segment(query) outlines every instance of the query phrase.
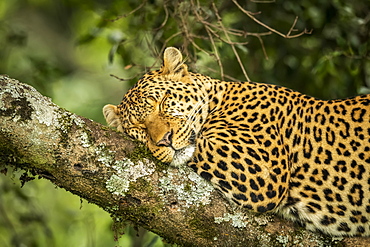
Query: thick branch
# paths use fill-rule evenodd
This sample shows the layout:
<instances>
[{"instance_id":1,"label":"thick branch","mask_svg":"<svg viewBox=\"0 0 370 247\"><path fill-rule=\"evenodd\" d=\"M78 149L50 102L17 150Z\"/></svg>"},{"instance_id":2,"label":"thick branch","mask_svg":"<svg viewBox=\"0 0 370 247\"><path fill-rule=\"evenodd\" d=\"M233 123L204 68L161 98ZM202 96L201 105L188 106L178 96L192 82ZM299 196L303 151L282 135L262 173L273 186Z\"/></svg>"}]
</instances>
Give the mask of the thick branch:
<instances>
[{"instance_id":1,"label":"thick branch","mask_svg":"<svg viewBox=\"0 0 370 247\"><path fill-rule=\"evenodd\" d=\"M271 215L263 215L257 216L234 209L208 184L191 171L185 168L180 170L169 168L155 161L143 146L128 139L118 133L88 119L78 116L58 107L31 87L8 77L0 76L0 166L8 166L29 171L33 175L47 179L56 185L97 205L123 221L128 221L157 233L168 241L185 246L279 246L285 244L284 246L327 246L334 245L331 239L305 231ZM351 238L342 240L339 244L347 243L351 246L370 243L367 238Z\"/></svg>"}]
</instances>

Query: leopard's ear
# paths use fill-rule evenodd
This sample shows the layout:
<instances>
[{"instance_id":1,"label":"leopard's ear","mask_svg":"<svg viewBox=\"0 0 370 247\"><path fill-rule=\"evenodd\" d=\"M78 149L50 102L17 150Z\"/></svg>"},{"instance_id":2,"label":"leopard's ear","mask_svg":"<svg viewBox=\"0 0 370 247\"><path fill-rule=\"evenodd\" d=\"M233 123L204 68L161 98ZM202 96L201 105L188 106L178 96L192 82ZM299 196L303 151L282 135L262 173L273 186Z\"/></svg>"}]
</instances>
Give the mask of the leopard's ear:
<instances>
[{"instance_id":1,"label":"leopard's ear","mask_svg":"<svg viewBox=\"0 0 370 247\"><path fill-rule=\"evenodd\" d=\"M117 129L117 130L123 132L122 126L121 123L118 112L118 110L117 106L112 105L108 104L103 107L103 114L109 126L118 128Z\"/></svg>"},{"instance_id":2,"label":"leopard's ear","mask_svg":"<svg viewBox=\"0 0 370 247\"><path fill-rule=\"evenodd\" d=\"M177 74L183 76L187 74L188 73L187 68L188 67L184 64L182 55L180 51L176 48L172 47L165 48L163 60L163 65L161 69L163 74L166 75L175 75Z\"/></svg>"}]
</instances>

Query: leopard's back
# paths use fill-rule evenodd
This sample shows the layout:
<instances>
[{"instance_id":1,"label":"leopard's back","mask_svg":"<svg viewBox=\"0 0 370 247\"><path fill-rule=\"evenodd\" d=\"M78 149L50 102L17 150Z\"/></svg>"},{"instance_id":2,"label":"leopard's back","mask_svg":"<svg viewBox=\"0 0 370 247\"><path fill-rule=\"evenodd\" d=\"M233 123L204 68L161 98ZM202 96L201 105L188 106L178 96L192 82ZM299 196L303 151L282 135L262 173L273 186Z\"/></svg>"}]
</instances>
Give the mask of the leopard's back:
<instances>
[{"instance_id":1,"label":"leopard's back","mask_svg":"<svg viewBox=\"0 0 370 247\"><path fill-rule=\"evenodd\" d=\"M104 107L104 114L108 123L133 138L143 141L158 159L174 166L187 165L193 168L200 176L209 181L230 200L242 207L262 213L269 211L276 212L287 218L301 223L311 230L318 230L330 235L370 235L370 95L359 96L349 99L324 101L307 96L284 87L260 83L246 82L225 82L188 71L180 52L174 48L167 48L164 55L164 63L161 69L147 73L138 82L124 97L120 105L116 106L108 105Z\"/></svg>"},{"instance_id":2,"label":"leopard's back","mask_svg":"<svg viewBox=\"0 0 370 247\"><path fill-rule=\"evenodd\" d=\"M285 137L290 140L290 150L291 174L288 197L286 203L279 208L284 216L288 218L298 220L312 230L318 229L326 233L337 235L369 235L370 231L370 110L370 99L369 94L348 99L323 101L317 100L308 100L306 105L297 107L297 119L292 128L287 128ZM291 119L295 118L294 112Z\"/></svg>"}]
</instances>

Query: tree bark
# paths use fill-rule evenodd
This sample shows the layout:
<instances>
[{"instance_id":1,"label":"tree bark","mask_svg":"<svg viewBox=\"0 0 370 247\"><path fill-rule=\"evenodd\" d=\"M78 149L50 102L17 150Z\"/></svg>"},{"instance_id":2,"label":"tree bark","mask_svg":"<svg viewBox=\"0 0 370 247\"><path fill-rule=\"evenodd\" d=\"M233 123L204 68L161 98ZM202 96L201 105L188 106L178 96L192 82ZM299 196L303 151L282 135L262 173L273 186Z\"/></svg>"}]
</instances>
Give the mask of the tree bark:
<instances>
[{"instance_id":1,"label":"tree bark","mask_svg":"<svg viewBox=\"0 0 370 247\"><path fill-rule=\"evenodd\" d=\"M118 226L128 221L135 225L143 227L158 234L169 242L185 246L364 246L370 245L370 238L353 238L335 239L310 232L270 214L257 215L231 206L213 187L188 168L175 169L167 166L154 159L143 145L128 138L119 133L93 121L69 112L52 103L50 99L43 96L30 86L19 82L6 76L0 76L0 171L6 174L7 166L28 171L21 178L24 182L37 176L49 180L56 185L93 203L110 213Z\"/></svg>"}]
</instances>

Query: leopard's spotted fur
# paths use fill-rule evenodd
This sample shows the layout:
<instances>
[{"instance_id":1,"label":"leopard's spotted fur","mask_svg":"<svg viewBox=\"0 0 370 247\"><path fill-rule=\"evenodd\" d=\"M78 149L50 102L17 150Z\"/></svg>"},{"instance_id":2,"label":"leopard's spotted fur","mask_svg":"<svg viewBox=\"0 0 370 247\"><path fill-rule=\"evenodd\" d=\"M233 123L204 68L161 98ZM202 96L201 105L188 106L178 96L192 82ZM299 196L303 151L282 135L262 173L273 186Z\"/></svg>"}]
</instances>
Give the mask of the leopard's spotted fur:
<instances>
[{"instance_id":1,"label":"leopard's spotted fur","mask_svg":"<svg viewBox=\"0 0 370 247\"><path fill-rule=\"evenodd\" d=\"M130 136L145 142L156 158L176 166L186 164L205 179L209 181L230 199L240 206L259 212L274 211L290 219L301 223L311 230L318 230L330 235L370 235L370 94L347 99L323 101L307 96L284 87L252 82L224 82L199 74L188 72L187 67L182 61L182 54L176 48L167 48L164 54L164 63L161 69L147 73L138 82L124 97L120 105L116 106L108 105L104 107L104 114L109 124L116 127Z\"/></svg>"}]
</instances>

